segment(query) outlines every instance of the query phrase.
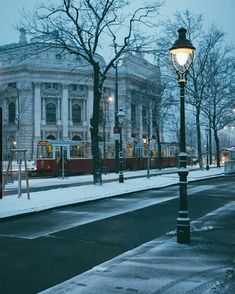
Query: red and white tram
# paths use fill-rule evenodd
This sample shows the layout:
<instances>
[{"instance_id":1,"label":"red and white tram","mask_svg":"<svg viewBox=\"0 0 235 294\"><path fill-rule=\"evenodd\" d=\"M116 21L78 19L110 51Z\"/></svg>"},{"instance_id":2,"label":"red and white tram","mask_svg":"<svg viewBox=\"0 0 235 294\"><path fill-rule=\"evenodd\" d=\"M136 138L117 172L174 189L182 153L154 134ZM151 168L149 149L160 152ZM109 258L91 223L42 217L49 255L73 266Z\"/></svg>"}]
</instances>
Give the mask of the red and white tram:
<instances>
[{"instance_id":1,"label":"red and white tram","mask_svg":"<svg viewBox=\"0 0 235 294\"><path fill-rule=\"evenodd\" d=\"M92 173L92 158L91 143L87 141L73 141L51 140L39 140L37 147L37 152L36 173L39 175L50 175L55 176L60 174L62 169L65 173L70 175ZM123 145L124 169L128 170L147 169L147 154L148 152L146 144L141 144L127 143L129 144ZM104 146L102 142L99 143L100 154L102 162L102 167L109 172L115 171L115 148L114 143L108 142L105 143L105 161L104 158ZM172 167L177 165L177 161L178 147L176 143L162 143L162 150L161 167ZM159 168L159 162L157 158L157 149L156 144L150 144L151 164L151 168Z\"/></svg>"}]
</instances>

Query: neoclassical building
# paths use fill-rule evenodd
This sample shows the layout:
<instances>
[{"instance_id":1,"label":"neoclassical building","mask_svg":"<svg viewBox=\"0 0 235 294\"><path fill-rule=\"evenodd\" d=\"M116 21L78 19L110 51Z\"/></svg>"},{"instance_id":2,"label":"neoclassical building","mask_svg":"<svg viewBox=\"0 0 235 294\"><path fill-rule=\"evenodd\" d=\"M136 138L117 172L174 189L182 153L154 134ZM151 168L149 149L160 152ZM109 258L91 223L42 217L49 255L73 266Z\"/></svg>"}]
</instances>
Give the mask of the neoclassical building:
<instances>
[{"instance_id":1,"label":"neoclassical building","mask_svg":"<svg viewBox=\"0 0 235 294\"><path fill-rule=\"evenodd\" d=\"M9 155L10 149L14 147L27 149L27 159L35 159L37 142L41 139L84 140L90 140L89 122L92 115L93 92L92 69L86 61L52 48L48 50L38 50L40 46L34 49L35 43L27 42L24 30L21 30L19 42L0 47L0 102L3 109L3 153L5 158ZM124 142L142 142L147 135L146 118L146 108L142 102L142 91L147 81L154 78L157 82L160 73L159 68L146 60L139 54L126 54L122 59L118 67L118 103L123 109L126 114L126 120L123 129ZM113 131L115 115L115 70L111 69L104 84L103 98L101 102L101 115L103 119L100 126L100 136L102 140L105 131L106 141L114 141L114 135ZM99 55L100 63L105 63L104 59ZM150 127L153 136L152 121Z\"/></svg>"}]
</instances>

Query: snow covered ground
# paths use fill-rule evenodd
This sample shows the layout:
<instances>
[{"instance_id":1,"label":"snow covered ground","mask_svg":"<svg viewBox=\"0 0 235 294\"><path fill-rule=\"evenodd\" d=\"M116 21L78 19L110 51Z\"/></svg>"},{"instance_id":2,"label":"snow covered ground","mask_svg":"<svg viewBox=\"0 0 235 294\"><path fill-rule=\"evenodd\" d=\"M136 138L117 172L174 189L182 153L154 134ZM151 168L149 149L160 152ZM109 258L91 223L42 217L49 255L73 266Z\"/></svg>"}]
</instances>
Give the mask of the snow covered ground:
<instances>
[{"instance_id":1,"label":"snow covered ground","mask_svg":"<svg viewBox=\"0 0 235 294\"><path fill-rule=\"evenodd\" d=\"M176 173L153 176L149 180L146 177L133 179L127 179L122 183L118 183L118 174L108 174L103 176L103 179L113 179L114 182L101 184L97 186L90 184L73 187L54 188L59 185L61 186L76 183L83 183L93 180L91 175L71 177L62 179L55 178L37 179L29 179L29 187L41 187L48 186L52 188L48 191L30 192L30 199L27 198L27 194L25 192L19 199L17 194L3 197L0 201L0 219L11 216L27 213L40 211L56 207L105 198L117 195L154 188L167 186L178 183L179 179L177 172ZM217 176L223 174L224 170L223 168L212 168L208 171L194 170L189 172L188 181L193 181L207 177ZM145 175L146 171L137 171L135 172L125 172L123 177L133 175ZM10 190L18 187L18 182L16 181L12 184L6 185L6 190ZM25 188L25 181L22 179L22 187Z\"/></svg>"}]
</instances>

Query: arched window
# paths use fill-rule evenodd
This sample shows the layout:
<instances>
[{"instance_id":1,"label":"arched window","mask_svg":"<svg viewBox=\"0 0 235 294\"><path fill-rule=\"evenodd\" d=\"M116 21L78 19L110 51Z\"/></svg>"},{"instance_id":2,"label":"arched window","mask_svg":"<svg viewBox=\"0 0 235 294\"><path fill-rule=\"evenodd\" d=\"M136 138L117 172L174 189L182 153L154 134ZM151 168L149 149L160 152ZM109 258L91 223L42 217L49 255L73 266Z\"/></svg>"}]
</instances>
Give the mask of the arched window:
<instances>
[{"instance_id":1,"label":"arched window","mask_svg":"<svg viewBox=\"0 0 235 294\"><path fill-rule=\"evenodd\" d=\"M56 123L56 107L54 103L48 103L46 106L46 123Z\"/></svg>"},{"instance_id":2,"label":"arched window","mask_svg":"<svg viewBox=\"0 0 235 294\"><path fill-rule=\"evenodd\" d=\"M56 140L56 137L53 135L48 135L46 138L46 139L51 140Z\"/></svg>"},{"instance_id":3,"label":"arched window","mask_svg":"<svg viewBox=\"0 0 235 294\"><path fill-rule=\"evenodd\" d=\"M80 105L76 104L74 104L72 108L72 120L74 124L82 122L81 121L81 109Z\"/></svg>"},{"instance_id":4,"label":"arched window","mask_svg":"<svg viewBox=\"0 0 235 294\"><path fill-rule=\"evenodd\" d=\"M81 141L81 137L77 135L76 135L72 137L72 140L75 141Z\"/></svg>"},{"instance_id":5,"label":"arched window","mask_svg":"<svg viewBox=\"0 0 235 294\"><path fill-rule=\"evenodd\" d=\"M8 122L11 123L15 123L16 115L16 109L15 104L16 103L13 102L9 103L8 110Z\"/></svg>"}]
</instances>

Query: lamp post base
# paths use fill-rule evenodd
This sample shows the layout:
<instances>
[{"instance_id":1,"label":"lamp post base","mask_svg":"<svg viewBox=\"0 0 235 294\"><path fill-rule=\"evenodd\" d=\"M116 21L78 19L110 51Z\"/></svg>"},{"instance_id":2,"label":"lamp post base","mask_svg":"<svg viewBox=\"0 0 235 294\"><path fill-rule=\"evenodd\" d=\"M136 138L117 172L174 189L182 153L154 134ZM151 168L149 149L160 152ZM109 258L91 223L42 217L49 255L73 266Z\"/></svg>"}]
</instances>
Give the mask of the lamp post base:
<instances>
[{"instance_id":1,"label":"lamp post base","mask_svg":"<svg viewBox=\"0 0 235 294\"><path fill-rule=\"evenodd\" d=\"M182 219L184 218L178 218L177 221L177 243L184 244L189 244L190 242L190 219L188 218Z\"/></svg>"},{"instance_id":2,"label":"lamp post base","mask_svg":"<svg viewBox=\"0 0 235 294\"><path fill-rule=\"evenodd\" d=\"M119 183L124 183L124 177L122 172L120 172L119 175Z\"/></svg>"}]
</instances>

